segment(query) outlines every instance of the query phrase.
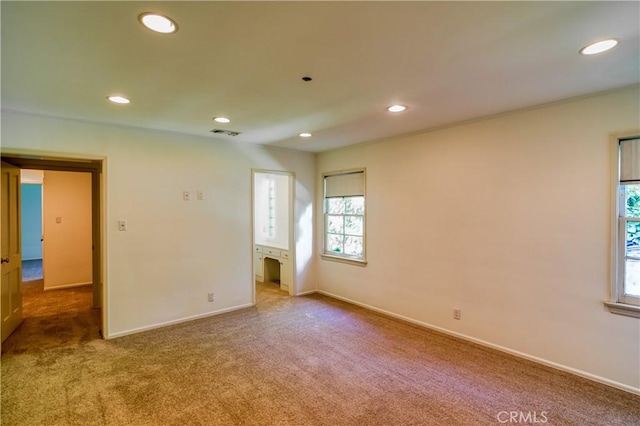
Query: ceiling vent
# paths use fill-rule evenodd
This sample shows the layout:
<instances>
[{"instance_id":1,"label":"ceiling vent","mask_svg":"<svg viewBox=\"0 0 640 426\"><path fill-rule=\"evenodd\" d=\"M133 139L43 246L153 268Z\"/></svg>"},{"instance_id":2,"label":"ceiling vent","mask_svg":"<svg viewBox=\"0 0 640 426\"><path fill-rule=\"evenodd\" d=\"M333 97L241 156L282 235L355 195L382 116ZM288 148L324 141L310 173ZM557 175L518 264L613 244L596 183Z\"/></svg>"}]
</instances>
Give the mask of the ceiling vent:
<instances>
[{"instance_id":1,"label":"ceiling vent","mask_svg":"<svg viewBox=\"0 0 640 426\"><path fill-rule=\"evenodd\" d=\"M213 129L209 132L220 135L225 135L234 137L239 135L241 134L240 132L232 131L221 129Z\"/></svg>"}]
</instances>

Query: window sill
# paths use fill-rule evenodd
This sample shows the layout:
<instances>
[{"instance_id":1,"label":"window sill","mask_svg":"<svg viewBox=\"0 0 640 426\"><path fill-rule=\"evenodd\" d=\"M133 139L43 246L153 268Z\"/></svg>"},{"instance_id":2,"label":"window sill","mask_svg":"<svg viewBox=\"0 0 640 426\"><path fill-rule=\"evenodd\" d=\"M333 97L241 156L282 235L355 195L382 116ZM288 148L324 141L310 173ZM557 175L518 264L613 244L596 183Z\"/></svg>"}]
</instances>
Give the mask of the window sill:
<instances>
[{"instance_id":1,"label":"window sill","mask_svg":"<svg viewBox=\"0 0 640 426\"><path fill-rule=\"evenodd\" d=\"M321 254L321 258L327 260L355 265L363 267L367 265L367 261L365 260L355 259L344 257L326 254Z\"/></svg>"},{"instance_id":2,"label":"window sill","mask_svg":"<svg viewBox=\"0 0 640 426\"><path fill-rule=\"evenodd\" d=\"M633 317L636 318L640 318L640 306L626 304L613 302L605 302L604 303L608 308L611 313L616 314Z\"/></svg>"}]
</instances>

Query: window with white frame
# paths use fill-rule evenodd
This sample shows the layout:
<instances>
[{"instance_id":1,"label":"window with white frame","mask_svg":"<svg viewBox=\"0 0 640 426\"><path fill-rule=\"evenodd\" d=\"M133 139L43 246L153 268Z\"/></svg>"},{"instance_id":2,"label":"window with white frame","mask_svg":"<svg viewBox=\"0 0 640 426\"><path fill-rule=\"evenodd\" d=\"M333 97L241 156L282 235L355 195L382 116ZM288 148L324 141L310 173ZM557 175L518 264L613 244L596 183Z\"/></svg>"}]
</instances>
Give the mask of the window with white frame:
<instances>
[{"instance_id":1,"label":"window with white frame","mask_svg":"<svg viewBox=\"0 0 640 426\"><path fill-rule=\"evenodd\" d=\"M276 217L276 189L275 180L271 175L268 179L268 233L269 237L275 237Z\"/></svg>"},{"instance_id":2,"label":"window with white frame","mask_svg":"<svg viewBox=\"0 0 640 426\"><path fill-rule=\"evenodd\" d=\"M617 178L615 182L617 198L614 203L616 229L613 233L613 247L611 303L609 305L613 312L634 316L640 316L640 137L636 136L631 138L618 139L616 148L617 158L614 158L616 166ZM622 309L621 305L628 305Z\"/></svg>"},{"instance_id":3,"label":"window with white frame","mask_svg":"<svg viewBox=\"0 0 640 426\"><path fill-rule=\"evenodd\" d=\"M361 169L350 171L324 174L324 247L323 254L328 257L363 263L365 259L365 171Z\"/></svg>"}]
</instances>

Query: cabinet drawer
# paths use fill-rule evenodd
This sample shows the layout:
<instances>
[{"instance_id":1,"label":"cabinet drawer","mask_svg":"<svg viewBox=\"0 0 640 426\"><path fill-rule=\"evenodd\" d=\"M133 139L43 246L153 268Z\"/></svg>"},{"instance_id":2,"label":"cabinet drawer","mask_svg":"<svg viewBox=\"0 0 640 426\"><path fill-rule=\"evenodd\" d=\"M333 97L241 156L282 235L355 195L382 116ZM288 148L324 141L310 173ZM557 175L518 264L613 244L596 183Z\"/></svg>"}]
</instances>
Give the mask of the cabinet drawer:
<instances>
[{"instance_id":1,"label":"cabinet drawer","mask_svg":"<svg viewBox=\"0 0 640 426\"><path fill-rule=\"evenodd\" d=\"M281 251L281 253L280 257L284 258L285 259L290 259L290 255L288 251L283 251L285 250Z\"/></svg>"},{"instance_id":2,"label":"cabinet drawer","mask_svg":"<svg viewBox=\"0 0 640 426\"><path fill-rule=\"evenodd\" d=\"M254 251L257 253L262 253L263 251L262 247L258 246L255 246Z\"/></svg>"},{"instance_id":3,"label":"cabinet drawer","mask_svg":"<svg viewBox=\"0 0 640 426\"><path fill-rule=\"evenodd\" d=\"M266 254L277 257L280 257L281 251L279 250L269 248L265 248L263 252Z\"/></svg>"}]
</instances>

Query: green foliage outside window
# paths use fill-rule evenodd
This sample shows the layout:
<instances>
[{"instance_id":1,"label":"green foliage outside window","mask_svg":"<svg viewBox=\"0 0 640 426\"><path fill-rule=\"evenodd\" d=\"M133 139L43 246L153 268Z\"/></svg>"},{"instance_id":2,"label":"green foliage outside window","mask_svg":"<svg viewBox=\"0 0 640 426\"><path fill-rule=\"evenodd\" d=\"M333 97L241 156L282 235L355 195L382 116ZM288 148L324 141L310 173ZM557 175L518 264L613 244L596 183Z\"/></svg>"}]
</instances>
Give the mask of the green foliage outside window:
<instances>
[{"instance_id":1,"label":"green foliage outside window","mask_svg":"<svg viewBox=\"0 0 640 426\"><path fill-rule=\"evenodd\" d=\"M625 199L626 209L625 216L631 218L640 218L640 184L633 185L625 185L623 188L625 192ZM627 224L627 239L626 243L628 248L636 248L640 247L640 222L628 221Z\"/></svg>"},{"instance_id":2,"label":"green foliage outside window","mask_svg":"<svg viewBox=\"0 0 640 426\"><path fill-rule=\"evenodd\" d=\"M339 197L327 198L326 203L327 221L326 225L327 233L326 247L328 252L338 253L356 257L362 257L364 253L363 245L364 227L364 196L354 196L352 197Z\"/></svg>"}]
</instances>

